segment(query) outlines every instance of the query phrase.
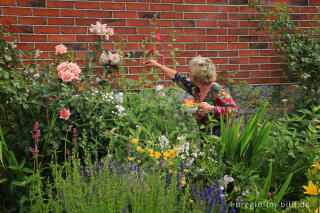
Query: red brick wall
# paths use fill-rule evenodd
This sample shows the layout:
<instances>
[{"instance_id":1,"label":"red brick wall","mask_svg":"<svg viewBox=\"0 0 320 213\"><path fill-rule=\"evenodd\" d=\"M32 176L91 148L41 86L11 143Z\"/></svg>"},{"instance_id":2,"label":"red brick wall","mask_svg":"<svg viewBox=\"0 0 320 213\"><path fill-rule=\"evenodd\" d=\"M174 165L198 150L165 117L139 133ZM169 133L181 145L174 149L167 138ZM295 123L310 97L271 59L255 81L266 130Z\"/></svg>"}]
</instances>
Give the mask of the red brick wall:
<instances>
[{"instance_id":1,"label":"red brick wall","mask_svg":"<svg viewBox=\"0 0 320 213\"><path fill-rule=\"evenodd\" d=\"M155 12L159 13L158 25L162 36L159 50L165 56L163 63L167 65L171 65L170 54L170 49L167 45L170 41L170 32L176 30L177 39L176 46L181 49L177 52L177 59L181 65L176 69L183 72L188 70L188 61L196 55L206 56L211 58L217 66L218 70L228 70L228 76L231 72L239 71L235 78L246 80L251 84L268 84L286 82L280 78L282 74L277 66L278 59L265 32L256 31L257 23L247 21L253 10L248 5L248 0L88 0L0 0L0 23L9 22L14 26L10 30L16 34L21 48L36 48L43 51L42 57L47 58L50 52L54 50L55 45L62 43L76 50L78 59L83 58L95 36L89 33L89 25L99 21L114 28L116 34L122 34L128 41L127 51L141 51L140 45L142 40L152 29L150 23ZM264 0L266 5L286 2L295 12L294 18L300 27L310 27L310 19L317 11L316 7L320 5L320 0ZM128 75L136 78L136 73L140 71L142 65L139 59L137 63L133 63ZM112 39L104 46L114 50Z\"/></svg>"}]
</instances>

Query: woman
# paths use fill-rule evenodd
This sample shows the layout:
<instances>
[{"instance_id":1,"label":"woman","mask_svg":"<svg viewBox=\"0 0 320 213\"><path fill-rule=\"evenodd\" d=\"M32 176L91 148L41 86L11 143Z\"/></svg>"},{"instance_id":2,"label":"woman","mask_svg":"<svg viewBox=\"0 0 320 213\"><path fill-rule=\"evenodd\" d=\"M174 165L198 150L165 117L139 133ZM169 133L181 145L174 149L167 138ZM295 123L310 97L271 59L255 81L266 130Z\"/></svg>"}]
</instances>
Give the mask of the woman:
<instances>
[{"instance_id":1,"label":"woman","mask_svg":"<svg viewBox=\"0 0 320 213\"><path fill-rule=\"evenodd\" d=\"M207 127L209 122L208 115L209 114L213 115L216 120L220 120L220 116L239 117L239 111L238 107L235 103L230 95L225 89L216 82L216 67L210 59L199 56L192 59L189 64L190 74L190 79L184 76L180 73L165 66L160 64L154 60L151 59L146 61L146 66L156 67L160 69L167 77L171 79L175 82L187 92L193 96L195 102L200 102L198 109L195 114L197 118L197 122L199 126L204 125ZM212 133L215 135L220 136L220 126L213 127ZM207 128L208 133L211 133L210 129Z\"/></svg>"}]
</instances>

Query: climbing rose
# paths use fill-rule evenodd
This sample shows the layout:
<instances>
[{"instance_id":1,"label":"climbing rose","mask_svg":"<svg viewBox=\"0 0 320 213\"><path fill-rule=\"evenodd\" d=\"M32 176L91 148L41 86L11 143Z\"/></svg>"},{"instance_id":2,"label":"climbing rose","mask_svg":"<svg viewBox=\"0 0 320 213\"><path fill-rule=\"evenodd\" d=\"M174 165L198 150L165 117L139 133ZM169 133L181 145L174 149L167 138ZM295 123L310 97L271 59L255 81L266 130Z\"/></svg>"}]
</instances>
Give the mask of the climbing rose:
<instances>
[{"instance_id":1,"label":"climbing rose","mask_svg":"<svg viewBox=\"0 0 320 213\"><path fill-rule=\"evenodd\" d=\"M107 28L107 25L106 24L102 24L98 21L97 20L96 25L91 24L91 28L89 28L90 32L94 33L101 36L105 36L106 40L109 40L109 36L114 34L114 29L112 28Z\"/></svg>"},{"instance_id":2,"label":"climbing rose","mask_svg":"<svg viewBox=\"0 0 320 213\"><path fill-rule=\"evenodd\" d=\"M160 41L161 37L160 33L157 33L156 36L156 40L159 41Z\"/></svg>"},{"instance_id":3,"label":"climbing rose","mask_svg":"<svg viewBox=\"0 0 320 213\"><path fill-rule=\"evenodd\" d=\"M56 51L56 54L61 54L61 55L66 53L67 51L67 47L65 45L61 44L60 44L55 47Z\"/></svg>"},{"instance_id":4,"label":"climbing rose","mask_svg":"<svg viewBox=\"0 0 320 213\"><path fill-rule=\"evenodd\" d=\"M64 108L64 110L63 108L60 112L60 118L67 120L69 119L70 115L70 110L68 110Z\"/></svg>"}]
</instances>

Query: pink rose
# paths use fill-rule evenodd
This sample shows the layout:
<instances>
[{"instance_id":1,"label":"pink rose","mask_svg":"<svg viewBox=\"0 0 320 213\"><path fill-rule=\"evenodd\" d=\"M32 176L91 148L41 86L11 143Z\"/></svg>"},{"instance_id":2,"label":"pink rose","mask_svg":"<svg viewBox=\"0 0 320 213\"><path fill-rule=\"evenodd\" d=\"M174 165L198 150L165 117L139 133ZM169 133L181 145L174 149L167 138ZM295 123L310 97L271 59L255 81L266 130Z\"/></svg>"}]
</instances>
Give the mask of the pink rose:
<instances>
[{"instance_id":1,"label":"pink rose","mask_svg":"<svg viewBox=\"0 0 320 213\"><path fill-rule=\"evenodd\" d=\"M74 78L76 76L72 75L74 74L68 71L66 71L61 73L61 78L63 81L64 82L71 82ZM59 76L59 73L58 74Z\"/></svg>"},{"instance_id":2,"label":"pink rose","mask_svg":"<svg viewBox=\"0 0 320 213\"><path fill-rule=\"evenodd\" d=\"M55 48L56 50L56 54L61 54L61 55L66 53L67 51L67 47L65 45L61 44L59 46L58 44Z\"/></svg>"},{"instance_id":3,"label":"pink rose","mask_svg":"<svg viewBox=\"0 0 320 213\"><path fill-rule=\"evenodd\" d=\"M164 56L163 55L163 54L160 54L158 55L162 60Z\"/></svg>"},{"instance_id":4,"label":"pink rose","mask_svg":"<svg viewBox=\"0 0 320 213\"><path fill-rule=\"evenodd\" d=\"M161 37L160 33L157 33L156 36L156 40L159 41L160 41Z\"/></svg>"},{"instance_id":5,"label":"pink rose","mask_svg":"<svg viewBox=\"0 0 320 213\"><path fill-rule=\"evenodd\" d=\"M60 118L67 120L69 119L70 115L70 110L68 110L64 108L64 110L63 108L60 112Z\"/></svg>"}]
</instances>

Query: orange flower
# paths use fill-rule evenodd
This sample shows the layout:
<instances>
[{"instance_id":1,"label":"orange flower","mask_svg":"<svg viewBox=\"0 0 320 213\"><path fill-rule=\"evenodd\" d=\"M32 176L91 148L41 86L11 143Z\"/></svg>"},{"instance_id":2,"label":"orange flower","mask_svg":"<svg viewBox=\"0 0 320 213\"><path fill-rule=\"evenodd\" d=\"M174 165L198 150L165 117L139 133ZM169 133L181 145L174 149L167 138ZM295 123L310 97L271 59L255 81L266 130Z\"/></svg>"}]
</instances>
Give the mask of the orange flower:
<instances>
[{"instance_id":1,"label":"orange flower","mask_svg":"<svg viewBox=\"0 0 320 213\"><path fill-rule=\"evenodd\" d=\"M68 110L64 108L64 110L63 108L60 112L60 118L67 120L69 119L71 112L70 114L70 110Z\"/></svg>"}]
</instances>

